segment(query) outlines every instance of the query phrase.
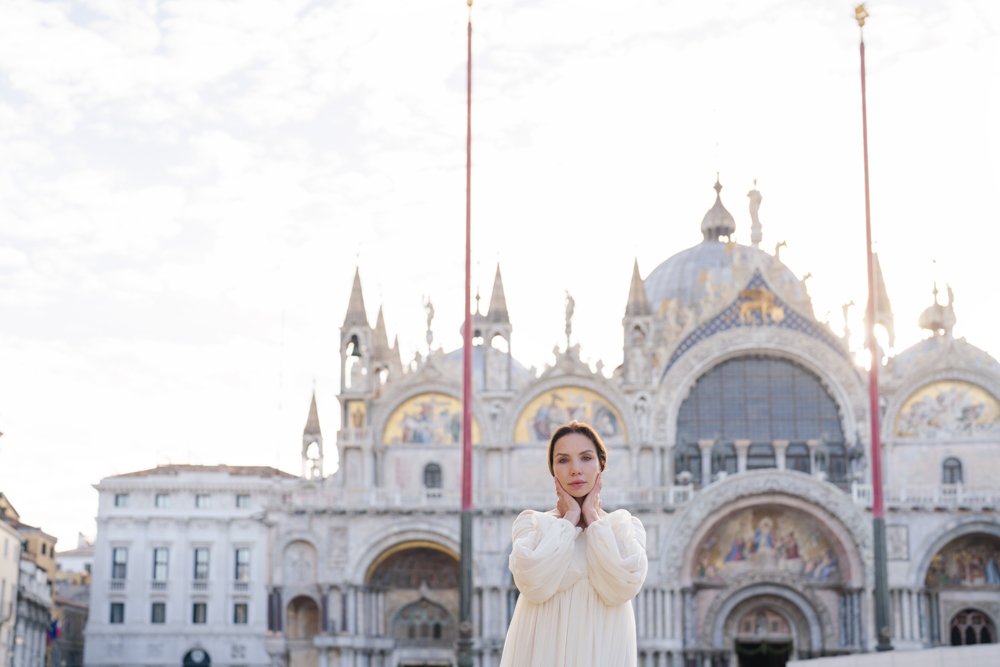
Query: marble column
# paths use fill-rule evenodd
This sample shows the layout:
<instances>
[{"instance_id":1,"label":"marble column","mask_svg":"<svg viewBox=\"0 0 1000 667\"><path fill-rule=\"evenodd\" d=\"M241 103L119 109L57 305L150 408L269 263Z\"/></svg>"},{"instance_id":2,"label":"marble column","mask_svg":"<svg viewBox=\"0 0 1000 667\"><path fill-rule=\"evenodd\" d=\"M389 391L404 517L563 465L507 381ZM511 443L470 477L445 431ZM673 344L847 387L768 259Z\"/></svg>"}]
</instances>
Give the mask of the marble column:
<instances>
[{"instance_id":1,"label":"marble column","mask_svg":"<svg viewBox=\"0 0 1000 667\"><path fill-rule=\"evenodd\" d=\"M820 442L819 440L807 440L806 443L809 451L810 473L814 476L818 476L819 472L816 459L816 452Z\"/></svg>"},{"instance_id":2,"label":"marble column","mask_svg":"<svg viewBox=\"0 0 1000 667\"><path fill-rule=\"evenodd\" d=\"M734 445L737 455L737 472L742 473L747 471L747 460L748 450L751 444L751 440L735 440Z\"/></svg>"},{"instance_id":3,"label":"marble column","mask_svg":"<svg viewBox=\"0 0 1000 667\"><path fill-rule=\"evenodd\" d=\"M773 450L775 455L776 467L777 469L782 470L786 469L786 455L789 444L789 440L774 440L772 443Z\"/></svg>"},{"instance_id":4,"label":"marble column","mask_svg":"<svg viewBox=\"0 0 1000 667\"><path fill-rule=\"evenodd\" d=\"M711 483L711 451L716 441L714 440L699 440L698 444L701 454L702 467L701 478L701 485L703 488L707 486Z\"/></svg>"}]
</instances>

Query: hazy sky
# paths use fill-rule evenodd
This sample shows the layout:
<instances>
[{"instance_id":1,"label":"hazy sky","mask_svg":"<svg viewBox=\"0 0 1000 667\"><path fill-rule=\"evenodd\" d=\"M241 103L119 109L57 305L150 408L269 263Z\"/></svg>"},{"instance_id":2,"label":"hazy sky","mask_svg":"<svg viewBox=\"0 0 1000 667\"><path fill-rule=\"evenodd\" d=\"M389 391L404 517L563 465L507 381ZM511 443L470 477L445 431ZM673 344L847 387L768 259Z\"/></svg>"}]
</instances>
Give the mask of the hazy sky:
<instances>
[{"instance_id":1,"label":"hazy sky","mask_svg":"<svg viewBox=\"0 0 1000 667\"><path fill-rule=\"evenodd\" d=\"M323 429L334 452L339 334L356 262L360 268L371 321L383 303L390 337L398 333L405 358L426 350L422 294L434 300L436 341L449 350L460 345L464 235L465 4L462 0L285 2L241 0L32 2L0 2L0 485L28 523L40 525L71 549L77 530L93 534L97 481L104 476L174 462L276 465L295 472L310 392L315 381ZM852 0L709 1L478 0L474 12L474 151L473 206L475 279L488 296L497 259L501 262L514 331L512 351L526 366L543 366L562 337L564 290L576 298L575 336L586 356L611 368L621 363L621 322L634 256L644 276L675 252L696 243L718 170L742 242L750 240L746 192L758 178L765 249L784 239L783 261L808 280L817 316L842 329L841 303L866 301L858 39ZM951 283L956 294L957 334L1000 356L995 270L1000 234L1000 2L872 0L867 34L873 228L897 322L897 351L921 339L915 318L930 303L932 280Z\"/></svg>"}]
</instances>

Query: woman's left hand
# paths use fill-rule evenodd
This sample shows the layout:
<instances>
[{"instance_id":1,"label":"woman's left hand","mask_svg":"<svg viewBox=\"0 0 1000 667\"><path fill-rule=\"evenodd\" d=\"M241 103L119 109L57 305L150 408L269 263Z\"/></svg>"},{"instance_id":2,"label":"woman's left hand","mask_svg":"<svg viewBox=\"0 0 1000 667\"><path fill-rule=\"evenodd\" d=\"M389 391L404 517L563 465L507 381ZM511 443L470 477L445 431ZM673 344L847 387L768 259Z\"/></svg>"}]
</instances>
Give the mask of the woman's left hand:
<instances>
[{"instance_id":1,"label":"woman's left hand","mask_svg":"<svg viewBox=\"0 0 1000 667\"><path fill-rule=\"evenodd\" d=\"M587 526L601 518L601 504L600 493L602 486L602 478L603 472L599 473L594 487L584 500L581 508L584 521Z\"/></svg>"}]
</instances>

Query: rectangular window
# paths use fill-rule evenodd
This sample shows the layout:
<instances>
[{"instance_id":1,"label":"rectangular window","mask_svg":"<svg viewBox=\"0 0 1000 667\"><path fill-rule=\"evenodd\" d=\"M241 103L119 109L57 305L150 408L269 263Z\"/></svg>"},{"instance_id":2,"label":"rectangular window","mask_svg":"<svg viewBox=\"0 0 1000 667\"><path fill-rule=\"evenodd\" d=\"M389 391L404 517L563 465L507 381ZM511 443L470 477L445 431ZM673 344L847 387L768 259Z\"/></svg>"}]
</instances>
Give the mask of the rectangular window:
<instances>
[{"instance_id":1,"label":"rectangular window","mask_svg":"<svg viewBox=\"0 0 1000 667\"><path fill-rule=\"evenodd\" d=\"M4 605L6 593L6 579L0 579L0 614L3 614Z\"/></svg>"},{"instance_id":2,"label":"rectangular window","mask_svg":"<svg viewBox=\"0 0 1000 667\"><path fill-rule=\"evenodd\" d=\"M110 604L110 624L122 624L124 621L124 603L116 602Z\"/></svg>"},{"instance_id":3,"label":"rectangular window","mask_svg":"<svg viewBox=\"0 0 1000 667\"><path fill-rule=\"evenodd\" d=\"M41 542L41 555L46 555L46 549L47 545L43 542L42 544Z\"/></svg>"},{"instance_id":4,"label":"rectangular window","mask_svg":"<svg viewBox=\"0 0 1000 667\"><path fill-rule=\"evenodd\" d=\"M244 603L238 603L234 605L234 624L248 624L248 604Z\"/></svg>"},{"instance_id":5,"label":"rectangular window","mask_svg":"<svg viewBox=\"0 0 1000 667\"><path fill-rule=\"evenodd\" d=\"M126 579L127 557L127 548L123 547L115 547L112 551L113 560L112 567L112 579L121 580Z\"/></svg>"},{"instance_id":6,"label":"rectangular window","mask_svg":"<svg viewBox=\"0 0 1000 667\"><path fill-rule=\"evenodd\" d=\"M162 493L155 495L155 507L161 509L165 509L170 507L170 494Z\"/></svg>"},{"instance_id":7,"label":"rectangular window","mask_svg":"<svg viewBox=\"0 0 1000 667\"><path fill-rule=\"evenodd\" d=\"M193 605L192 622L196 624L205 624L207 621L207 603L194 603Z\"/></svg>"},{"instance_id":8,"label":"rectangular window","mask_svg":"<svg viewBox=\"0 0 1000 667\"><path fill-rule=\"evenodd\" d=\"M244 494L240 494L236 496L236 507L239 509L246 509L250 508L250 495Z\"/></svg>"},{"instance_id":9,"label":"rectangular window","mask_svg":"<svg viewBox=\"0 0 1000 667\"><path fill-rule=\"evenodd\" d=\"M161 624L165 623L165 603L159 602L153 602L151 609L151 622L155 624Z\"/></svg>"},{"instance_id":10,"label":"rectangular window","mask_svg":"<svg viewBox=\"0 0 1000 667\"><path fill-rule=\"evenodd\" d=\"M207 580L209 572L209 548L195 548L194 577L195 580Z\"/></svg>"},{"instance_id":11,"label":"rectangular window","mask_svg":"<svg viewBox=\"0 0 1000 667\"><path fill-rule=\"evenodd\" d=\"M195 498L195 507L199 509L206 509L210 507L211 503L211 496L207 494L197 494Z\"/></svg>"},{"instance_id":12,"label":"rectangular window","mask_svg":"<svg viewBox=\"0 0 1000 667\"><path fill-rule=\"evenodd\" d=\"M168 577L168 549L164 547L160 547L153 550L154 559L153 566L153 581L166 581Z\"/></svg>"},{"instance_id":13,"label":"rectangular window","mask_svg":"<svg viewBox=\"0 0 1000 667\"><path fill-rule=\"evenodd\" d=\"M8 557L9 551L9 538L5 538L4 543L4 558Z\"/></svg>"},{"instance_id":14,"label":"rectangular window","mask_svg":"<svg viewBox=\"0 0 1000 667\"><path fill-rule=\"evenodd\" d=\"M129 494L115 494L114 499L114 506L123 508L128 506Z\"/></svg>"},{"instance_id":15,"label":"rectangular window","mask_svg":"<svg viewBox=\"0 0 1000 667\"><path fill-rule=\"evenodd\" d=\"M235 581L249 581L250 552L250 548L237 548L235 551Z\"/></svg>"}]
</instances>

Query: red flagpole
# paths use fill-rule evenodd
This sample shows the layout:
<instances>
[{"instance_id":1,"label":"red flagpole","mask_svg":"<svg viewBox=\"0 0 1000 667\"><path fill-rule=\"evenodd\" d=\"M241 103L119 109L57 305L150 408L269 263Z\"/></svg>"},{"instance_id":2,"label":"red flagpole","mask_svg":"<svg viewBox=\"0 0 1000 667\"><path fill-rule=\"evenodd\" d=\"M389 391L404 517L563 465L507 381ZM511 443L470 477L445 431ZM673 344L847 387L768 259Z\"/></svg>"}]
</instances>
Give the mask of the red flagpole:
<instances>
[{"instance_id":1,"label":"red flagpole","mask_svg":"<svg viewBox=\"0 0 1000 667\"><path fill-rule=\"evenodd\" d=\"M473 0L466 0L469 7L467 66L466 219L464 320L463 337L463 377L462 486L460 563L459 620L457 647L457 667L473 667L471 610L472 600L472 434L473 420L472 397L472 366L473 362L471 296L471 128L472 96L472 34L471 11Z\"/></svg>"},{"instance_id":2,"label":"red flagpole","mask_svg":"<svg viewBox=\"0 0 1000 667\"><path fill-rule=\"evenodd\" d=\"M863 25L868 16L863 4L856 8L856 17L862 30L860 44L864 169L865 200L867 276L869 297L866 314L866 345L870 353L869 384L870 403L872 498L875 580L874 594L877 642L876 649L880 651L892 650L891 637L891 614L888 590L887 558L884 513L880 432L880 417L878 371L881 362L874 330L877 310L874 261L872 250L867 133L865 52L863 37Z\"/></svg>"}]
</instances>

